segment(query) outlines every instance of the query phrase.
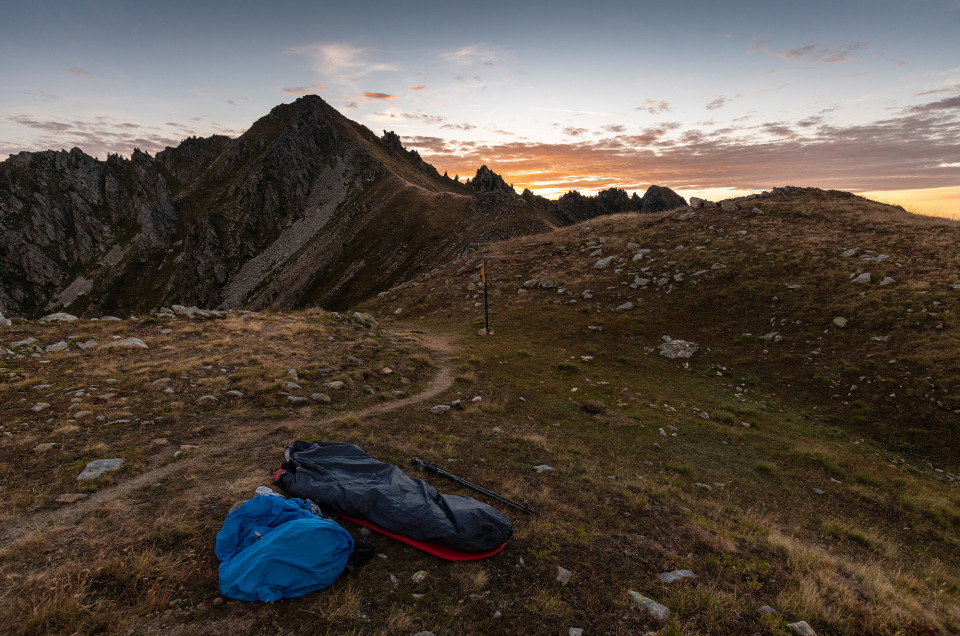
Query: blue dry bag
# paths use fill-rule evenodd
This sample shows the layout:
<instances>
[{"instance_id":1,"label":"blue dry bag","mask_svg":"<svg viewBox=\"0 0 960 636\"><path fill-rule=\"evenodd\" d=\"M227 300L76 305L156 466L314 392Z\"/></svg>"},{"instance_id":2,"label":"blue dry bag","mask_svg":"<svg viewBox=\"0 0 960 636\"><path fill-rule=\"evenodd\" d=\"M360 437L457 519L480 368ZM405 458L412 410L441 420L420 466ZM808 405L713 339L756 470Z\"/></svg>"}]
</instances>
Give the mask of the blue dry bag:
<instances>
[{"instance_id":1,"label":"blue dry bag","mask_svg":"<svg viewBox=\"0 0 960 636\"><path fill-rule=\"evenodd\" d=\"M217 536L214 552L220 561L219 574L220 593L224 597L238 600L271 602L283 598L299 597L309 592L327 587L342 573L355 545L348 532L331 520L322 518L311 512L311 503L301 499L285 499L279 496L259 495L245 502L230 512Z\"/></svg>"}]
</instances>

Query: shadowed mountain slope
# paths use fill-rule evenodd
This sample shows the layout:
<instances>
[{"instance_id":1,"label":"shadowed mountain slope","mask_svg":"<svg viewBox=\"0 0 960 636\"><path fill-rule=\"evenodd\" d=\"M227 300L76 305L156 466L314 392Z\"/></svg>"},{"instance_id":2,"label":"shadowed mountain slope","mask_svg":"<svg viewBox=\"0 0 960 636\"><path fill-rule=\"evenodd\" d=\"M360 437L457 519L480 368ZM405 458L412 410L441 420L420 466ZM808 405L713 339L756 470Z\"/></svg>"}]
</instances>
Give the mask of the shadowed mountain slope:
<instances>
[{"instance_id":1,"label":"shadowed mountain slope","mask_svg":"<svg viewBox=\"0 0 960 636\"><path fill-rule=\"evenodd\" d=\"M8 315L34 315L60 308L86 314L137 312L169 302L231 308L294 307L317 303L339 309L465 252L473 244L544 231L563 221L549 201L521 198L508 188L483 187L503 180L484 167L475 188L441 176L415 152L405 150L393 132L381 137L344 117L318 97L308 96L274 109L235 141L225 137L191 138L152 157L136 150L129 161L113 155L101 162L77 150L18 154L0 165L0 310Z\"/></svg>"},{"instance_id":2,"label":"shadowed mountain slope","mask_svg":"<svg viewBox=\"0 0 960 636\"><path fill-rule=\"evenodd\" d=\"M960 439L960 374L955 363L960 353L960 259L954 247L960 242L960 223L921 217L846 193L783 187L767 197L733 200L718 206L652 214L624 214L608 216L534 237L514 239L432 272L430 280L418 279L367 305L378 315L389 315L403 306L403 316L435 316L475 324L482 319L482 293L476 270L485 259L493 327L500 332L564 325L574 340L585 322L601 327L610 352L627 345L657 348L665 335L698 343L702 352L689 364L708 375L731 366L739 375L756 377L771 389L815 406L825 421L844 425L862 435L875 435L896 447L956 460Z\"/></svg>"}]
</instances>

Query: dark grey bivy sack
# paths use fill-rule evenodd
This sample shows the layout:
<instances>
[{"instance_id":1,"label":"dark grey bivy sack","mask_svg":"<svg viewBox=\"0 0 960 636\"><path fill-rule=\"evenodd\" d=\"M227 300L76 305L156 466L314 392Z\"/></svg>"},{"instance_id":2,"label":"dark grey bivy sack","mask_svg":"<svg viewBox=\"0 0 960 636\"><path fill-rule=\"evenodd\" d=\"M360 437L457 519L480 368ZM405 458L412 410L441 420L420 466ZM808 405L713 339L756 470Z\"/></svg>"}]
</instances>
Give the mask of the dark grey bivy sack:
<instances>
[{"instance_id":1,"label":"dark grey bivy sack","mask_svg":"<svg viewBox=\"0 0 960 636\"><path fill-rule=\"evenodd\" d=\"M322 507L353 517L367 520L388 531L417 540L433 542L461 551L486 551L504 544L512 534L512 525L504 515L494 508L471 497L441 494L424 481L407 475L396 466L378 461L353 444L301 440L286 448L285 472L279 475L277 482L291 496L312 500Z\"/></svg>"}]
</instances>

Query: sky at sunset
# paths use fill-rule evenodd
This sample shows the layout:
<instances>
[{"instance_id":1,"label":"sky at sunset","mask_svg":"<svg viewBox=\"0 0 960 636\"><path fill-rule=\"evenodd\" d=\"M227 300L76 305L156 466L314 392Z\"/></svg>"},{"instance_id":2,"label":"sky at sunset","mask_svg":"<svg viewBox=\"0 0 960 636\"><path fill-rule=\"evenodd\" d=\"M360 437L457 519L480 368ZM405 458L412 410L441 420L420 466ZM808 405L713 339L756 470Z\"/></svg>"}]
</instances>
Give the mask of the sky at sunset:
<instances>
[{"instance_id":1,"label":"sky at sunset","mask_svg":"<svg viewBox=\"0 0 960 636\"><path fill-rule=\"evenodd\" d=\"M852 191L918 211L960 216L960 0L846 0L791 2L732 0L500 2L361 1L185 2L0 0L0 159L17 152L78 147L97 157L139 149L153 153L192 135L240 134L277 104L317 93L346 116L377 132L392 130L442 172L470 176L484 163L515 185L552 198L572 188L587 193L613 186L642 191L655 182L687 195L719 198L786 185L812 186Z\"/></svg>"}]
</instances>

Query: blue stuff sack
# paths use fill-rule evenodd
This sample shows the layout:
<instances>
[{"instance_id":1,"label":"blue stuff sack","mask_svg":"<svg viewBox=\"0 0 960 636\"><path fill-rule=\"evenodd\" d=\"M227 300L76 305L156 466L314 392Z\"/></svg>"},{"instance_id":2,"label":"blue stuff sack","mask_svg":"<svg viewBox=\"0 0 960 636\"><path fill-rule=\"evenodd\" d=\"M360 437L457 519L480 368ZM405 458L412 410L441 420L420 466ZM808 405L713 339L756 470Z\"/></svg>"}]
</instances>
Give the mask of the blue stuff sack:
<instances>
[{"instance_id":1,"label":"blue stuff sack","mask_svg":"<svg viewBox=\"0 0 960 636\"><path fill-rule=\"evenodd\" d=\"M283 598L293 598L330 586L343 571L355 545L348 532L331 520L322 518L311 512L311 503L300 499L285 499L278 496L261 495L248 500L231 511L217 535L215 553L221 564L219 568L219 586L222 597L239 600L271 602Z\"/></svg>"}]
</instances>

